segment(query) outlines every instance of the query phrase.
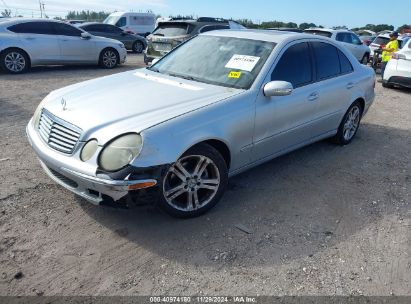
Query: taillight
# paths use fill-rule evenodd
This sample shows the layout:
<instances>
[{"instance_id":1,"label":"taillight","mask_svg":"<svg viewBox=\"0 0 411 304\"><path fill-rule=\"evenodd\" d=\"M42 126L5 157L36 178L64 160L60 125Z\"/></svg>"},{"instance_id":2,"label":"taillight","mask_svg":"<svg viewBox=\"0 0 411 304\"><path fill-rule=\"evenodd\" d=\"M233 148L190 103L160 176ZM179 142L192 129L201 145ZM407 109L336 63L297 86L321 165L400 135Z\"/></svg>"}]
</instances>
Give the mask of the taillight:
<instances>
[{"instance_id":1,"label":"taillight","mask_svg":"<svg viewBox=\"0 0 411 304\"><path fill-rule=\"evenodd\" d=\"M405 60L406 58L406 56L402 54L396 53L395 53L392 55L392 59L398 59L396 60L403 59Z\"/></svg>"}]
</instances>

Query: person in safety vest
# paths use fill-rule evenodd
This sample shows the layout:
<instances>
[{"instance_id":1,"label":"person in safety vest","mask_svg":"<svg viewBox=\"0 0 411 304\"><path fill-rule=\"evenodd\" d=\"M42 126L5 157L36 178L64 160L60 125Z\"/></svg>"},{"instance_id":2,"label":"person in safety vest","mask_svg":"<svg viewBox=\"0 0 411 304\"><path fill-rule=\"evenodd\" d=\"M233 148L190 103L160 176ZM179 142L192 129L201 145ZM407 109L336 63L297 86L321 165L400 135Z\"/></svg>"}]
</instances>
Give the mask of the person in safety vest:
<instances>
[{"instance_id":1,"label":"person in safety vest","mask_svg":"<svg viewBox=\"0 0 411 304\"><path fill-rule=\"evenodd\" d=\"M382 56L381 73L381 77L383 78L386 66L388 62L392 57L393 54L399 50L398 33L399 32L394 32L390 34L390 42L383 48L382 49Z\"/></svg>"}]
</instances>

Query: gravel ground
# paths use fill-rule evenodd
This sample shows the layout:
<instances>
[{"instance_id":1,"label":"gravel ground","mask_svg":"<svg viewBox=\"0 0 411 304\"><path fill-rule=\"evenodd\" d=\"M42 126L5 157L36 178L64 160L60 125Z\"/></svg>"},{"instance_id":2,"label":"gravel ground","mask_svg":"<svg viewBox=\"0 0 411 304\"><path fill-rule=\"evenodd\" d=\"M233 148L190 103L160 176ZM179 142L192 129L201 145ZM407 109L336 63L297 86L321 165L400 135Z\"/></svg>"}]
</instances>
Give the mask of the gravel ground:
<instances>
[{"instance_id":1,"label":"gravel ground","mask_svg":"<svg viewBox=\"0 0 411 304\"><path fill-rule=\"evenodd\" d=\"M93 206L53 183L43 172L25 137L25 126L40 101L52 90L81 81L142 66L142 56L130 55L128 63L109 72L95 67L57 67L37 68L28 74L16 76L0 74L0 295L202 295L411 295L411 207L410 202L411 186L411 91L384 89L377 83L377 99L364 121L356 139L349 147L339 147L324 141L279 158L232 179L228 191L219 205L204 217L185 221L173 219L148 206L131 211L107 209Z\"/></svg>"}]
</instances>

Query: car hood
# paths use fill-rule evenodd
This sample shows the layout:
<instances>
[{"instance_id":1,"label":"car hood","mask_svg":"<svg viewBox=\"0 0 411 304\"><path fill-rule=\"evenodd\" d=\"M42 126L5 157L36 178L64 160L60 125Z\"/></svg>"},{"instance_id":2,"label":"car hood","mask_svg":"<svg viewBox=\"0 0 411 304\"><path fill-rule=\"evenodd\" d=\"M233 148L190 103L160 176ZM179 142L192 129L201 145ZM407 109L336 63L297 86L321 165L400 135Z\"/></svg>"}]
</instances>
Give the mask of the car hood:
<instances>
[{"instance_id":1,"label":"car hood","mask_svg":"<svg viewBox=\"0 0 411 304\"><path fill-rule=\"evenodd\" d=\"M121 42L117 40L109 38L104 37L102 36L92 35L92 40L95 42L102 42L107 43L114 44L118 45L122 43Z\"/></svg>"},{"instance_id":2,"label":"car hood","mask_svg":"<svg viewBox=\"0 0 411 304\"><path fill-rule=\"evenodd\" d=\"M228 98L244 91L242 90L229 88L190 81L153 72L146 69L141 69L117 74L80 83L54 91L46 99L44 107L54 115L82 129L83 133L80 140L86 140L94 137L98 138L101 144L116 136L128 132L141 132L146 129L189 112Z\"/></svg>"}]
</instances>

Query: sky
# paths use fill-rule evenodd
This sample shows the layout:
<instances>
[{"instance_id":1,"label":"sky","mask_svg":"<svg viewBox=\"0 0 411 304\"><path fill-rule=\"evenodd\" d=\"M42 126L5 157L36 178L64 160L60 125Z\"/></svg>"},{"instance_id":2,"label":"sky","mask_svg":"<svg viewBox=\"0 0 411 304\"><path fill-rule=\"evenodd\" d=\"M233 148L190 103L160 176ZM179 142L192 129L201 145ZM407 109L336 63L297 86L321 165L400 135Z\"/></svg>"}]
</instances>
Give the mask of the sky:
<instances>
[{"instance_id":1,"label":"sky","mask_svg":"<svg viewBox=\"0 0 411 304\"><path fill-rule=\"evenodd\" d=\"M163 16L176 15L189 15L241 19L245 18L250 19L257 23L274 20L294 23L310 22L327 27L338 26L358 27L369 23L374 24L391 24L396 27L406 24L411 24L411 15L402 12L411 12L411 0L396 0L392 6L379 0L343 0L338 1L322 0L298 0L278 1L256 0L208 0L204 1L194 0L41 0L45 5L46 14L52 17L58 16L64 17L69 10L79 10L86 9L100 11L144 11L151 10L155 13ZM22 15L26 17L40 17L39 0L0 0L0 12L7 8L12 9L12 14Z\"/></svg>"}]
</instances>

